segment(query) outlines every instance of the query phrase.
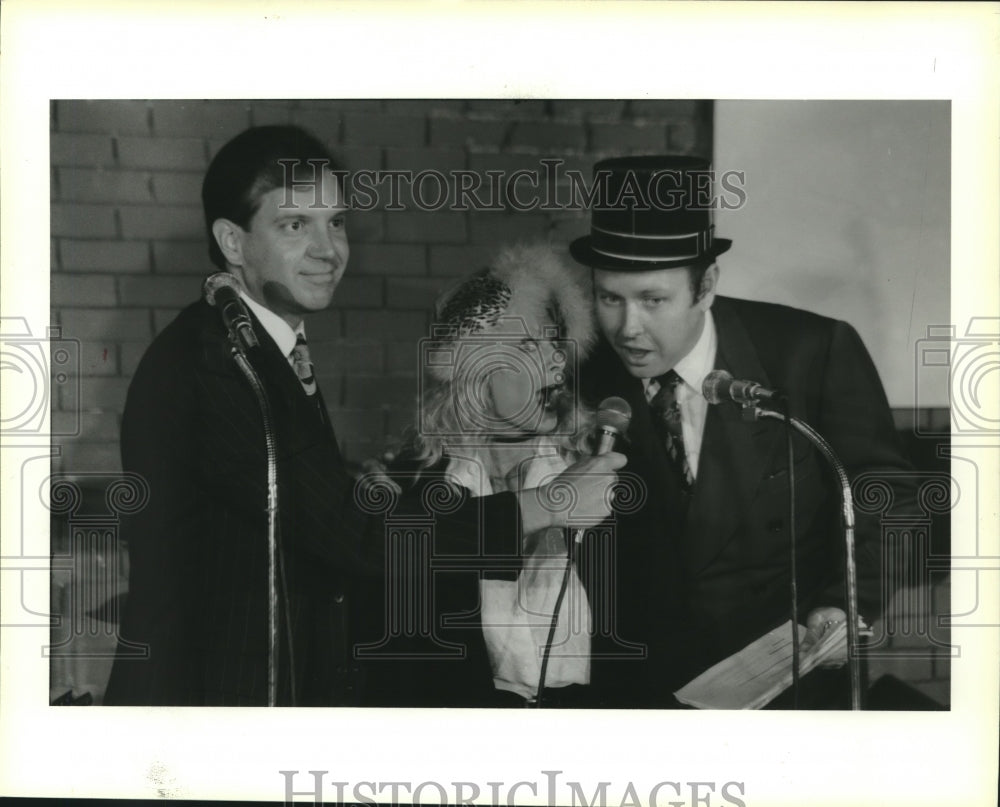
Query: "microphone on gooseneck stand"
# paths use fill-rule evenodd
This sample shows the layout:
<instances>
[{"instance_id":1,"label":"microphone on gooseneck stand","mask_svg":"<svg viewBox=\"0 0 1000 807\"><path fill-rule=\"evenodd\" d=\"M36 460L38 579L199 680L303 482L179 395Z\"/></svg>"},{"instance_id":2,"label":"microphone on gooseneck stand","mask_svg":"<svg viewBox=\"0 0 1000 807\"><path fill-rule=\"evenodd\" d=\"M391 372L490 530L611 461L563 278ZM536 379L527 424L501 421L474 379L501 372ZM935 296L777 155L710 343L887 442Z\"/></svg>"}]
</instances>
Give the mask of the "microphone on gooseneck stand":
<instances>
[{"instance_id":1,"label":"microphone on gooseneck stand","mask_svg":"<svg viewBox=\"0 0 1000 807\"><path fill-rule=\"evenodd\" d=\"M620 397L612 396L601 401L596 414L595 431L595 443L592 456L601 456L613 450L616 439L627 431L631 419L632 413L629 403ZM574 543L581 543L585 531L580 528L574 531Z\"/></svg>"},{"instance_id":2,"label":"microphone on gooseneck stand","mask_svg":"<svg viewBox=\"0 0 1000 807\"><path fill-rule=\"evenodd\" d=\"M281 552L278 544L279 498L277 471L277 444L270 405L263 383L250 363L246 351L259 345L248 310L239 295L241 286L234 276L227 272L218 272L208 277L203 284L203 294L209 304L219 310L232 346L232 357L252 389L261 412L266 454L267 504L267 634L268 638L267 667L268 706L275 707L278 701L278 679L281 662L279 618L283 614L288 625L287 591L283 577L284 564L279 562ZM289 643L287 667L290 671L290 693L291 705L295 705L297 699L294 668L295 664L293 647ZM284 603L284 608L279 608L279 595ZM289 638L292 632L286 627Z\"/></svg>"},{"instance_id":3,"label":"microphone on gooseneck stand","mask_svg":"<svg viewBox=\"0 0 1000 807\"><path fill-rule=\"evenodd\" d=\"M703 395L710 404L717 404L723 401L732 401L738 404L751 404L764 401L781 399L785 397L778 391L767 388L756 382L745 380L734 379L732 375L724 370L714 370L705 377L702 388Z\"/></svg>"},{"instance_id":4,"label":"microphone on gooseneck stand","mask_svg":"<svg viewBox=\"0 0 1000 807\"><path fill-rule=\"evenodd\" d=\"M233 344L245 350L258 347L259 343L253 328L249 313L239 294L240 284L230 272L218 272L208 277L203 284L203 294L208 303L219 310Z\"/></svg>"}]
</instances>

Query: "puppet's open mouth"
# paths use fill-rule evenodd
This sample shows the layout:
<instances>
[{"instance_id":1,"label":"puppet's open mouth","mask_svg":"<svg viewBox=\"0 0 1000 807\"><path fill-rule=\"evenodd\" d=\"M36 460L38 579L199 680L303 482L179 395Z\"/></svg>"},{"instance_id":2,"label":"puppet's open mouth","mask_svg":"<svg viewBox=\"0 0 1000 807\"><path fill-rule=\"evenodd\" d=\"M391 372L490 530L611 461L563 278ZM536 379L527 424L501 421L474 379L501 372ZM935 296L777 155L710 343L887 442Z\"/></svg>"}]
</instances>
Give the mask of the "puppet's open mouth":
<instances>
[{"instance_id":1,"label":"puppet's open mouth","mask_svg":"<svg viewBox=\"0 0 1000 807\"><path fill-rule=\"evenodd\" d=\"M568 391L563 383L555 383L543 388L540 393L540 397L543 405L546 410L555 411L566 401L568 395Z\"/></svg>"}]
</instances>

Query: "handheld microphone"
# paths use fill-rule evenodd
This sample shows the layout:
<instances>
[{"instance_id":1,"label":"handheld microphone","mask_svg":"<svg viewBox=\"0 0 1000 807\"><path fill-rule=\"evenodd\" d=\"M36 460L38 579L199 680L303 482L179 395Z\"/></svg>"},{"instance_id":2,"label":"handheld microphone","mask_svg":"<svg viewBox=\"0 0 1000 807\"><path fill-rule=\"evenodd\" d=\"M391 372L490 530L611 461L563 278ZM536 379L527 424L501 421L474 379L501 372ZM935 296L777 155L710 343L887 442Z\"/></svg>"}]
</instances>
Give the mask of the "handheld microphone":
<instances>
[{"instance_id":1,"label":"handheld microphone","mask_svg":"<svg viewBox=\"0 0 1000 807\"><path fill-rule=\"evenodd\" d=\"M253 329L249 313L239 294L240 286L235 277L227 272L218 272L208 277L203 284L203 293L207 302L218 309L232 341L245 349L254 348L260 345Z\"/></svg>"},{"instance_id":2,"label":"handheld microphone","mask_svg":"<svg viewBox=\"0 0 1000 807\"><path fill-rule=\"evenodd\" d=\"M628 402L621 398L615 396L604 399L597 409L595 434L598 439L594 449L593 456L599 456L605 454L613 449L616 438L627 430L632 416L631 408Z\"/></svg>"},{"instance_id":3,"label":"handheld microphone","mask_svg":"<svg viewBox=\"0 0 1000 807\"><path fill-rule=\"evenodd\" d=\"M738 404L752 404L760 401L775 399L783 397L778 391L769 389L756 382L745 380L738 380L725 370L713 370L706 377L703 383L702 390L703 395L710 404L717 404L723 401L732 401Z\"/></svg>"},{"instance_id":4,"label":"handheld microphone","mask_svg":"<svg viewBox=\"0 0 1000 807\"><path fill-rule=\"evenodd\" d=\"M599 456L607 453L613 449L616 438L626 431L631 420L632 412L629 403L620 397L614 396L604 399L599 405L596 416L595 435L597 439L592 456ZM574 531L574 543L581 544L585 529L579 528Z\"/></svg>"}]
</instances>

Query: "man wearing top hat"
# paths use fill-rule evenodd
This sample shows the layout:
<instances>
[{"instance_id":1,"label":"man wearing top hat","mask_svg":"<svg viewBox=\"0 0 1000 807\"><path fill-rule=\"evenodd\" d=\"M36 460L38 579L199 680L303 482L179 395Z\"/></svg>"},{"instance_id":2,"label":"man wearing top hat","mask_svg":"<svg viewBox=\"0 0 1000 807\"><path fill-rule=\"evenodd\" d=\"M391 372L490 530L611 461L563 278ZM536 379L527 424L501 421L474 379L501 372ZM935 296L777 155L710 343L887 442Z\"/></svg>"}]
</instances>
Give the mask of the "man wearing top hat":
<instances>
[{"instance_id":1,"label":"man wearing top hat","mask_svg":"<svg viewBox=\"0 0 1000 807\"><path fill-rule=\"evenodd\" d=\"M898 507L913 502L914 489L890 473L910 468L897 445L892 418L879 377L857 333L849 324L786 306L718 296L718 258L732 246L712 233L709 162L695 157L660 156L612 159L594 166L599 192L590 234L571 243L574 260L592 269L595 311L602 338L580 373L584 395L593 404L610 394L626 398L633 412L626 448L629 471L639 475L647 488L642 506L616 520L612 557L591 594L595 614L592 687L600 706L663 707L677 705L671 694L699 673L791 618L791 570L786 434L774 420L745 421L732 401L711 406L701 392L704 379L714 368L786 393L791 414L814 427L840 456L852 481L862 472L886 472ZM816 451L801 437L794 440L798 620L810 628L804 648L846 616L839 490ZM884 606L881 524L858 513L856 543L859 613L870 625ZM843 671L818 670L802 679L802 706L846 706L849 691Z\"/></svg>"}]
</instances>

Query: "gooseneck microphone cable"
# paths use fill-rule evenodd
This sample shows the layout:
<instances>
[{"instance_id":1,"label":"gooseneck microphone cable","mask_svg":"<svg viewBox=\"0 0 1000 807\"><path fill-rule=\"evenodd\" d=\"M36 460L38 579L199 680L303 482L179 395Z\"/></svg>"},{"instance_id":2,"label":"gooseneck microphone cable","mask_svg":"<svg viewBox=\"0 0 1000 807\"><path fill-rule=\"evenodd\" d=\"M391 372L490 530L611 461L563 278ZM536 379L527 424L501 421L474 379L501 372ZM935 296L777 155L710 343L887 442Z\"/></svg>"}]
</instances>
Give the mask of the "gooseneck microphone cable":
<instances>
[{"instance_id":1,"label":"gooseneck microphone cable","mask_svg":"<svg viewBox=\"0 0 1000 807\"><path fill-rule=\"evenodd\" d=\"M622 398L615 396L604 399L600 404L596 415L594 456L600 456L612 450L616 439L627 430L632 415L631 406ZM567 541L566 563L551 620L547 639L544 649L534 704L535 708L541 708L549 659L556 632L561 607L567 590L573 563L573 548L582 541L584 530L581 528L574 531L572 541ZM568 530L563 530L564 536L568 536Z\"/></svg>"},{"instance_id":2,"label":"gooseneck microphone cable","mask_svg":"<svg viewBox=\"0 0 1000 807\"><path fill-rule=\"evenodd\" d=\"M549 658L554 640L562 604L567 590L573 563L572 558L574 542L567 541L567 552L566 563L562 578L560 589L557 596L551 620L547 639L543 654L535 701L535 708L541 708ZM567 531L563 530L564 537Z\"/></svg>"}]
</instances>

